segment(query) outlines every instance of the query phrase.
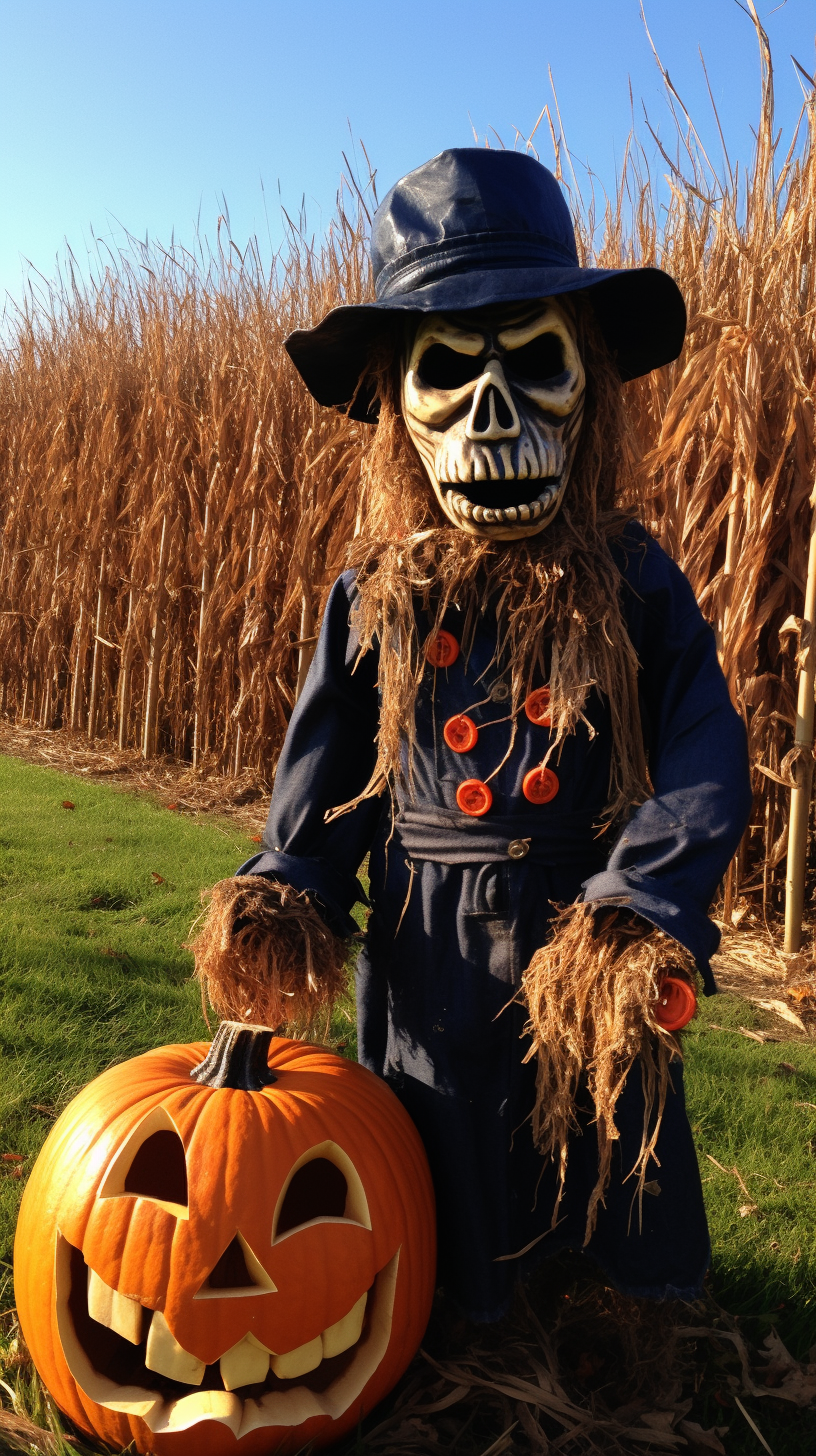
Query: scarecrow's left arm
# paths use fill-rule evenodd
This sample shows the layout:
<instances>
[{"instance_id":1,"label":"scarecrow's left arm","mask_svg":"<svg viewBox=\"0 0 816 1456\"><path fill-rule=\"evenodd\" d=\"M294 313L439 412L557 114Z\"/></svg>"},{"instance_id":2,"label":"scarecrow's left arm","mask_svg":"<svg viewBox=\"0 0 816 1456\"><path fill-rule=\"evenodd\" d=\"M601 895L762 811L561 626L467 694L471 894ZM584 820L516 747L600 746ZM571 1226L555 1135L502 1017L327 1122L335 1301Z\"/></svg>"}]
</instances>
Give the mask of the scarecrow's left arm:
<instances>
[{"instance_id":1,"label":"scarecrow's left arm","mask_svg":"<svg viewBox=\"0 0 816 1456\"><path fill-rule=\"evenodd\" d=\"M234 878L221 881L210 892L210 909L192 947L203 992L219 1015L235 1020L252 1020L274 1026L302 1026L327 1010L344 986L349 940L359 929L349 913L355 902L366 898L356 874L373 838L382 807L376 798L364 797L348 812L327 824L326 813L363 795L375 767L378 720L377 653L361 654L350 619L357 593L352 572L336 581L326 606L317 649L302 693L294 710L276 772L275 788L261 850L241 867Z\"/></svg>"},{"instance_id":2,"label":"scarecrow's left arm","mask_svg":"<svg viewBox=\"0 0 816 1456\"><path fill-rule=\"evenodd\" d=\"M583 886L585 901L597 905L624 907L659 928L690 952L710 993L715 987L709 963L721 937L706 912L746 826L752 804L745 727L733 707L717 657L714 634L700 612L689 584L680 570L641 528L629 527L624 556L624 605L631 637L639 658L641 712L654 794L632 816L615 845L605 870L592 876Z\"/></svg>"}]
</instances>

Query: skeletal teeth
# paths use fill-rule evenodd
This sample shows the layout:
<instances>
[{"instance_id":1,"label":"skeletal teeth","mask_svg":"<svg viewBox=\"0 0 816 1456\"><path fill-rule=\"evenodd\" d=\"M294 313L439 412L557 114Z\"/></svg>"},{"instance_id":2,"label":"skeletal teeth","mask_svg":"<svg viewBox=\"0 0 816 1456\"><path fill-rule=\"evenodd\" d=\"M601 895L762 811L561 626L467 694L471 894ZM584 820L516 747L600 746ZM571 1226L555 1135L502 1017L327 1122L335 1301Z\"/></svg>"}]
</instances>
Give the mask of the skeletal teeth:
<instances>
[{"instance_id":1,"label":"skeletal teeth","mask_svg":"<svg viewBox=\"0 0 816 1456\"><path fill-rule=\"evenodd\" d=\"M321 1335L283 1355L272 1355L270 1361L273 1372L279 1379L292 1379L308 1373L317 1368L323 1357L323 1347Z\"/></svg>"},{"instance_id":2,"label":"skeletal teeth","mask_svg":"<svg viewBox=\"0 0 816 1456\"><path fill-rule=\"evenodd\" d=\"M337 1355L352 1347L359 1339L361 1335L367 1299L367 1294L364 1294L344 1317L326 1330L322 1336L323 1356L327 1358Z\"/></svg>"},{"instance_id":3,"label":"skeletal teeth","mask_svg":"<svg viewBox=\"0 0 816 1456\"><path fill-rule=\"evenodd\" d=\"M89 1268L87 1296L88 1311L91 1318L107 1327L134 1344L140 1344L142 1327L142 1307L137 1300L123 1295L106 1284L95 1271Z\"/></svg>"},{"instance_id":4,"label":"skeletal teeth","mask_svg":"<svg viewBox=\"0 0 816 1456\"><path fill-rule=\"evenodd\" d=\"M148 1369L172 1379L194 1385L200 1385L206 1368L205 1363L183 1349L172 1334L162 1313L158 1311L153 1314L147 1340L145 1362Z\"/></svg>"},{"instance_id":5,"label":"skeletal teeth","mask_svg":"<svg viewBox=\"0 0 816 1456\"><path fill-rule=\"evenodd\" d=\"M502 515L501 511L485 508L483 512L483 522L486 524L492 524L496 522L498 517Z\"/></svg>"},{"instance_id":6,"label":"skeletal teeth","mask_svg":"<svg viewBox=\"0 0 816 1456\"><path fill-rule=\"evenodd\" d=\"M516 507L512 506L507 508L504 513L505 516L508 522L515 522L518 517L518 513Z\"/></svg>"},{"instance_id":7,"label":"skeletal teeth","mask_svg":"<svg viewBox=\"0 0 816 1456\"><path fill-rule=\"evenodd\" d=\"M480 523L484 522L485 517L484 508L476 504L473 508L473 519Z\"/></svg>"},{"instance_id":8,"label":"skeletal teeth","mask_svg":"<svg viewBox=\"0 0 816 1456\"><path fill-rule=\"evenodd\" d=\"M252 1335L248 1334L220 1358L220 1370L225 1389L231 1391L243 1386L264 1381L270 1364L270 1352L255 1339Z\"/></svg>"},{"instance_id":9,"label":"skeletal teeth","mask_svg":"<svg viewBox=\"0 0 816 1456\"><path fill-rule=\"evenodd\" d=\"M531 518L531 513L530 506L526 504L522 504L517 508L522 521L527 523Z\"/></svg>"}]
</instances>

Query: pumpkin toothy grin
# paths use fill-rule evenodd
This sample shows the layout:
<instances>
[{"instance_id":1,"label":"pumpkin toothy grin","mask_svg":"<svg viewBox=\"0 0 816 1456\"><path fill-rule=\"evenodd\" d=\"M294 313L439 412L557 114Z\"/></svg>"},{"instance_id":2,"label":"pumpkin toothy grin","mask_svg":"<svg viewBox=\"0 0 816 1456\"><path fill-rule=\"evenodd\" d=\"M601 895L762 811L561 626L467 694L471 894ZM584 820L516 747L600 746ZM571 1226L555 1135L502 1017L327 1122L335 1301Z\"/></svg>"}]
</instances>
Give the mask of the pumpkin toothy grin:
<instances>
[{"instance_id":1,"label":"pumpkin toothy grin","mask_svg":"<svg viewBox=\"0 0 816 1456\"><path fill-rule=\"evenodd\" d=\"M336 1419L356 1400L383 1358L390 1336L399 1252L377 1276L371 1290L362 1296L343 1318L297 1349L276 1355L249 1333L209 1366L178 1344L161 1312L151 1310L108 1286L85 1262L81 1252L58 1233L56 1261L58 1331L71 1375L89 1398L110 1409L141 1417L154 1433L183 1430L204 1419L228 1424L237 1440L253 1429L268 1426L295 1426L318 1414Z\"/></svg>"}]
</instances>

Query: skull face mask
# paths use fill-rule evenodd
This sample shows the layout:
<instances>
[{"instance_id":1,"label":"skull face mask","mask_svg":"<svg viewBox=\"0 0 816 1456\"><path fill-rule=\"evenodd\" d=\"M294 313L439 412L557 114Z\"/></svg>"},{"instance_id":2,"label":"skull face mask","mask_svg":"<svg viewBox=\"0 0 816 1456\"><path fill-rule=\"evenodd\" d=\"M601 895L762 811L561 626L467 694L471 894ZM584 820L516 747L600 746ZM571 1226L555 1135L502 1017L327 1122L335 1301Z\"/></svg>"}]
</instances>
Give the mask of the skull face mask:
<instances>
[{"instance_id":1,"label":"skull face mask","mask_svg":"<svg viewBox=\"0 0 816 1456\"><path fill-rule=\"evenodd\" d=\"M548 526L560 508L567 487L583 413L585 377L570 311L552 298L525 305L511 304L481 312L431 315L421 321L408 350L402 381L402 407L407 429L424 464L441 507L452 524L469 534L510 541L537 534Z\"/></svg>"}]
</instances>

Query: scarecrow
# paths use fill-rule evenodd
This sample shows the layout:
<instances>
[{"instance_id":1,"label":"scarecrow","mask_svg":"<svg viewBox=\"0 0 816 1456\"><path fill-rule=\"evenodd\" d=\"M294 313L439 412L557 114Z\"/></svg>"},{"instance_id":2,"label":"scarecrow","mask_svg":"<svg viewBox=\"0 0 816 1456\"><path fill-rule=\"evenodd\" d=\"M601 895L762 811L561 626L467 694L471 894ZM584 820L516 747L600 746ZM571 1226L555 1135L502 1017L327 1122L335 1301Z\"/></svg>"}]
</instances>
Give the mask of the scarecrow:
<instances>
[{"instance_id":1,"label":"scarecrow","mask_svg":"<svg viewBox=\"0 0 816 1456\"><path fill-rule=\"evenodd\" d=\"M554 176L527 154L458 148L444 152L395 184L374 216L371 250L376 302L333 309L316 328L293 333L287 350L316 400L377 425L365 457L359 523L346 570L329 595L315 656L283 746L262 850L216 890L197 948L198 973L220 1014L275 1024L329 1003L341 984L355 900L371 905L356 976L360 1060L389 1082L417 1125L429 1156L438 1206L439 1280L471 1318L491 1321L505 1311L514 1280L544 1254L584 1248L617 1287L633 1296L694 1298L710 1256L699 1174L684 1102L679 1042L659 1019L663 975L715 990L709 963L720 937L705 913L748 819L750 796L745 735L719 667L713 637L680 570L621 506L636 462L620 385L678 357L685 330L685 305L674 281L658 268L592 269L579 266L570 214ZM368 901L356 876L368 853Z\"/></svg>"}]
</instances>

